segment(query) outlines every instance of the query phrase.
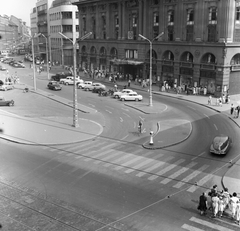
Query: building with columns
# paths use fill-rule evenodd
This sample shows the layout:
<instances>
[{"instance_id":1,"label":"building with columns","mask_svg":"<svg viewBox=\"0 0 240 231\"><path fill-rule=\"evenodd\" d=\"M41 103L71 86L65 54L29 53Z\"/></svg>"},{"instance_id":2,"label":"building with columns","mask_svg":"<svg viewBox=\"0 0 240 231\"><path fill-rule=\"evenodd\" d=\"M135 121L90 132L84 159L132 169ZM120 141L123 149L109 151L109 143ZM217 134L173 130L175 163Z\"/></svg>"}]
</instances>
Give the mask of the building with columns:
<instances>
[{"instance_id":1,"label":"building with columns","mask_svg":"<svg viewBox=\"0 0 240 231\"><path fill-rule=\"evenodd\" d=\"M79 63L83 68L104 70L108 72L119 72L134 79L137 78L148 79L150 67L150 44L152 41L152 63L153 83L159 84L168 83L171 87L175 83L183 88L196 86L206 88L208 93L219 97L222 93L228 93L233 96L240 94L240 16L240 0L110 0L80 0L75 2L79 12L79 37L90 31L94 32L92 38L79 42ZM139 34L143 35L148 41L141 38ZM163 36L157 36L163 32Z\"/></svg>"}]
</instances>

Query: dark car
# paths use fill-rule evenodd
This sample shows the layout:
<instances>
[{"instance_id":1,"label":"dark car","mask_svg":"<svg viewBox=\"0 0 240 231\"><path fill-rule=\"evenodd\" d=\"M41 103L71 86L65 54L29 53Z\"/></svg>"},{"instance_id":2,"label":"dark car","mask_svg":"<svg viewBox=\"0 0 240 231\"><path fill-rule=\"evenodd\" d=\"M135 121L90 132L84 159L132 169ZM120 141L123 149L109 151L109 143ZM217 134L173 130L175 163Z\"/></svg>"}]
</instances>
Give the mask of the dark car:
<instances>
[{"instance_id":1,"label":"dark car","mask_svg":"<svg viewBox=\"0 0 240 231\"><path fill-rule=\"evenodd\" d=\"M14 101L12 100L5 100L5 98L1 97L0 98L0 106L13 106L14 105Z\"/></svg>"},{"instance_id":2,"label":"dark car","mask_svg":"<svg viewBox=\"0 0 240 231\"><path fill-rule=\"evenodd\" d=\"M62 73L57 73L57 74L52 76L51 79L55 81L60 81L60 79L65 78L70 75L72 74L69 72L60 72Z\"/></svg>"},{"instance_id":3,"label":"dark car","mask_svg":"<svg viewBox=\"0 0 240 231\"><path fill-rule=\"evenodd\" d=\"M56 81L50 81L47 86L49 89L54 90L61 90L62 88L60 84Z\"/></svg>"},{"instance_id":4,"label":"dark car","mask_svg":"<svg viewBox=\"0 0 240 231\"><path fill-rule=\"evenodd\" d=\"M231 146L232 141L230 137L225 135L219 135L214 138L210 147L210 152L214 154L223 155L227 154L227 153L229 150Z\"/></svg>"},{"instance_id":5,"label":"dark car","mask_svg":"<svg viewBox=\"0 0 240 231\"><path fill-rule=\"evenodd\" d=\"M1 66L0 67L0 71L6 71L7 69L5 67Z\"/></svg>"}]
</instances>

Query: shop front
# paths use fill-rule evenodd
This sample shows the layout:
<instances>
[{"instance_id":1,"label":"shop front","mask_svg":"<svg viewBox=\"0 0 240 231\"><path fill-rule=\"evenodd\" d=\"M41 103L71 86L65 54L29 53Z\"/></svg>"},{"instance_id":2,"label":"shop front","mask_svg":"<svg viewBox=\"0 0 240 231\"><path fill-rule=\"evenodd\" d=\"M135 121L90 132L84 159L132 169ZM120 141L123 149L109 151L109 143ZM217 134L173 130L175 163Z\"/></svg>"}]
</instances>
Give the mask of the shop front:
<instances>
[{"instance_id":1,"label":"shop front","mask_svg":"<svg viewBox=\"0 0 240 231\"><path fill-rule=\"evenodd\" d=\"M214 70L210 70L202 69L201 67L200 74L200 78L199 85L204 88L207 88L207 93L210 94L215 94L216 90L216 71Z\"/></svg>"},{"instance_id":2,"label":"shop front","mask_svg":"<svg viewBox=\"0 0 240 231\"><path fill-rule=\"evenodd\" d=\"M162 83L160 83L165 85L166 82L171 88L175 85L173 84L176 83L177 85L177 80L174 79L174 71L173 62L171 61L165 61L167 60L163 61L162 70Z\"/></svg>"}]
</instances>

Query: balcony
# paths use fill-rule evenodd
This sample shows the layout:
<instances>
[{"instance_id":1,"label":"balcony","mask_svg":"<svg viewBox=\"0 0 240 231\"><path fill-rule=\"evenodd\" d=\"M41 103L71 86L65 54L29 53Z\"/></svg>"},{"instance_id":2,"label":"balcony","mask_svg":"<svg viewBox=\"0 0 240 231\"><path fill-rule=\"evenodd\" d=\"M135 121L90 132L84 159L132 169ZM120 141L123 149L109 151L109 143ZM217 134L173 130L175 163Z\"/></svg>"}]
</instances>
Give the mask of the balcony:
<instances>
[{"instance_id":1,"label":"balcony","mask_svg":"<svg viewBox=\"0 0 240 231\"><path fill-rule=\"evenodd\" d=\"M47 10L40 10L42 11L38 11L37 15L39 16L47 14Z\"/></svg>"}]
</instances>

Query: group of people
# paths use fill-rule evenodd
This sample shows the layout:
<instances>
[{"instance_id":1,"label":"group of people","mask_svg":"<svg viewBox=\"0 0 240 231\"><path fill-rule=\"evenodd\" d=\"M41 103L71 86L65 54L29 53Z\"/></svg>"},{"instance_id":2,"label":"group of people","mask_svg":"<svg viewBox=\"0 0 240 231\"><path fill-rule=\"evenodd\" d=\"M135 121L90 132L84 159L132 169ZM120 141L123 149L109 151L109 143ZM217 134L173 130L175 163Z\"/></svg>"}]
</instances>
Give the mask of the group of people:
<instances>
[{"instance_id":1,"label":"group of people","mask_svg":"<svg viewBox=\"0 0 240 231\"><path fill-rule=\"evenodd\" d=\"M208 194L208 196L205 192L201 195L199 199L198 210L199 210L201 215L206 215L208 210L212 211L213 218L217 217L221 218L226 209L229 209L231 213L231 219L235 221L239 226L240 224L240 200L237 196L237 193L235 192L231 195L226 187L223 191L218 191L217 186L218 185L214 185Z\"/></svg>"},{"instance_id":2,"label":"group of people","mask_svg":"<svg viewBox=\"0 0 240 231\"><path fill-rule=\"evenodd\" d=\"M240 106L239 105L235 107L233 104L231 104L230 113L234 118L238 118L239 116L240 110Z\"/></svg>"}]
</instances>

